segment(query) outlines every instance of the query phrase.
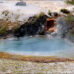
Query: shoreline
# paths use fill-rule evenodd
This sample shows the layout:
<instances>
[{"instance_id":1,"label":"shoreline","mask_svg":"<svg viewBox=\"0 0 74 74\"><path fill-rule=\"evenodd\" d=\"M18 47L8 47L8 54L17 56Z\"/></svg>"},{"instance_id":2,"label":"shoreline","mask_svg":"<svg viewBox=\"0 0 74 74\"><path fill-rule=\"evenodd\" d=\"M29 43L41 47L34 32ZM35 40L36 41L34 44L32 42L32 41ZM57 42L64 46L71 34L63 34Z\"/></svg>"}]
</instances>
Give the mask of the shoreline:
<instances>
[{"instance_id":1,"label":"shoreline","mask_svg":"<svg viewBox=\"0 0 74 74\"><path fill-rule=\"evenodd\" d=\"M72 62L73 61L74 63L74 60L66 58L61 58L54 56L32 56L28 55L30 56L19 55L11 54L3 52L0 52L0 59L4 59L13 60L21 61L30 62L42 63L46 63L59 62L68 62L66 61L70 62L68 61Z\"/></svg>"}]
</instances>

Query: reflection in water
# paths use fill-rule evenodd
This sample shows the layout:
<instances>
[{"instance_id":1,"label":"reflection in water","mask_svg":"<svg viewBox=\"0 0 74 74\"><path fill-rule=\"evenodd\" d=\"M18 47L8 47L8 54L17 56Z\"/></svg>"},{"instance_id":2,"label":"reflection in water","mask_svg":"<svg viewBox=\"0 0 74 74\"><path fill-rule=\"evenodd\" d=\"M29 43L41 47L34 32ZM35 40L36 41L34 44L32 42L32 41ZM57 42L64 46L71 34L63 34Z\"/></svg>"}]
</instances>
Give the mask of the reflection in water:
<instances>
[{"instance_id":1,"label":"reflection in water","mask_svg":"<svg viewBox=\"0 0 74 74\"><path fill-rule=\"evenodd\" d=\"M5 52L19 54L30 55L45 56L55 56L70 57L74 57L73 52L74 52L73 49L73 45L70 44L66 41L62 39L56 39L58 38L51 39L39 37L23 37L25 38L16 39L12 39L0 40L0 51Z\"/></svg>"}]
</instances>

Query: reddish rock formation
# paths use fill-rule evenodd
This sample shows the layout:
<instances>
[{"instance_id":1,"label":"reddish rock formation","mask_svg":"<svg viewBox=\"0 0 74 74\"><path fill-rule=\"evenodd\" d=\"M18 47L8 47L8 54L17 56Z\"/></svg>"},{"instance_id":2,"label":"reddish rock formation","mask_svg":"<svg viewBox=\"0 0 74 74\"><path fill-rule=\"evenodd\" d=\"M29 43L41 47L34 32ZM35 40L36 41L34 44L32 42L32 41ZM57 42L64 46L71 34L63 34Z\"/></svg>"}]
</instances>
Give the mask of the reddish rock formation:
<instances>
[{"instance_id":1,"label":"reddish rock formation","mask_svg":"<svg viewBox=\"0 0 74 74\"><path fill-rule=\"evenodd\" d=\"M55 32L56 30L56 25L55 27L56 23L56 19L54 18L47 18L46 21L46 25L45 30L48 32Z\"/></svg>"}]
</instances>

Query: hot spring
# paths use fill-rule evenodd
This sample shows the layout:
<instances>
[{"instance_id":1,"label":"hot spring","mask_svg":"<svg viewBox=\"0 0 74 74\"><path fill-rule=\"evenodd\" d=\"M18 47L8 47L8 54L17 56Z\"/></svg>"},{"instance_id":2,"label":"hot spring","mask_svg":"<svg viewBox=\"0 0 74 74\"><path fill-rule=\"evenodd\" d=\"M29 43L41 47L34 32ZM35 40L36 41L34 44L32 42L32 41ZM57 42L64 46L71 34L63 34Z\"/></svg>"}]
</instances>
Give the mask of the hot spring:
<instances>
[{"instance_id":1,"label":"hot spring","mask_svg":"<svg viewBox=\"0 0 74 74\"><path fill-rule=\"evenodd\" d=\"M73 44L72 44L65 40L60 38L61 39L57 38L52 38L50 39L46 37L25 37L17 39L12 38L4 39L0 40L0 52L5 52L13 54L29 55L40 56L55 56L60 57L73 58L74 60L74 48ZM32 16L39 13L40 12L44 10L40 10L42 9L35 6L29 5L23 7L15 6L16 1L15 3L13 2L6 3L8 2L1 4L0 3L1 7L0 5L0 11L6 10L6 9L15 13L18 13L19 10L19 14L22 16L19 18L20 21L25 18L24 17L23 15L27 15L27 16L31 15ZM14 19L14 16L16 15L14 15L12 19Z\"/></svg>"},{"instance_id":2,"label":"hot spring","mask_svg":"<svg viewBox=\"0 0 74 74\"><path fill-rule=\"evenodd\" d=\"M0 52L5 52L13 54L29 55L38 56L52 56L63 57L70 58L74 58L74 54L72 53L74 53L74 49L72 48L74 48L72 44L71 44L67 41L63 39L56 38L52 38L50 39L46 37L25 37L23 38L16 39L12 38L9 38L4 40L0 40Z\"/></svg>"}]
</instances>

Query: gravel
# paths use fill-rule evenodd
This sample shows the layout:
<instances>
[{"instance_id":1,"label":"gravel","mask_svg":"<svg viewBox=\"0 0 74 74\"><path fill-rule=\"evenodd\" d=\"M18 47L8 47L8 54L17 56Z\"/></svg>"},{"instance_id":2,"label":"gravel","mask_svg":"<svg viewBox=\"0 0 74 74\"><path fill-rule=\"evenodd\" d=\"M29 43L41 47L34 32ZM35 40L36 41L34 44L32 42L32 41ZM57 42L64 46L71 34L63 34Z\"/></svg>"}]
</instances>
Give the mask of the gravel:
<instances>
[{"instance_id":1,"label":"gravel","mask_svg":"<svg viewBox=\"0 0 74 74\"><path fill-rule=\"evenodd\" d=\"M52 63L40 63L28 62L20 61L12 60L0 59L0 74L61 74L59 73L64 74L74 74L74 62L58 62L54 63L56 62Z\"/></svg>"}]
</instances>

